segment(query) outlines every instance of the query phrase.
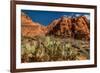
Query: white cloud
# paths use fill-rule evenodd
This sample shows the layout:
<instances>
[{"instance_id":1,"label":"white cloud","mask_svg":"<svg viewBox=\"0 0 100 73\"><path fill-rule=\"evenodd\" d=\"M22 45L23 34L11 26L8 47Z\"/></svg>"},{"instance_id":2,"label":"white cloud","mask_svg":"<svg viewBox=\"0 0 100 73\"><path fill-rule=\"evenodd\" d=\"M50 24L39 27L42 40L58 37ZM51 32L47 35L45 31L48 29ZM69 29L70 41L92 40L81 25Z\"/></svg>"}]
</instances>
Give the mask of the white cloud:
<instances>
[{"instance_id":1,"label":"white cloud","mask_svg":"<svg viewBox=\"0 0 100 73\"><path fill-rule=\"evenodd\" d=\"M63 17L68 17L68 15L63 15Z\"/></svg>"},{"instance_id":2,"label":"white cloud","mask_svg":"<svg viewBox=\"0 0 100 73\"><path fill-rule=\"evenodd\" d=\"M81 14L77 14L74 16L78 17L82 15Z\"/></svg>"},{"instance_id":3,"label":"white cloud","mask_svg":"<svg viewBox=\"0 0 100 73\"><path fill-rule=\"evenodd\" d=\"M89 20L90 20L90 15L83 15Z\"/></svg>"}]
</instances>

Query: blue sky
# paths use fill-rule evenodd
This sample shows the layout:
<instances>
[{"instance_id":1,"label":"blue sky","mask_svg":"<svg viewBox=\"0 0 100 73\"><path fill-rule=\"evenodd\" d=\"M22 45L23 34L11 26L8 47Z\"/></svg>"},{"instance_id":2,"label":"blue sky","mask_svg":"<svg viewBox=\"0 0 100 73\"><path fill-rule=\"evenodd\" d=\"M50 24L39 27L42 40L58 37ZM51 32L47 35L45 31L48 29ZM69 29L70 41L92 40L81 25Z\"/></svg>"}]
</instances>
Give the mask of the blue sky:
<instances>
[{"instance_id":1,"label":"blue sky","mask_svg":"<svg viewBox=\"0 0 100 73\"><path fill-rule=\"evenodd\" d=\"M75 17L85 15L87 18L88 20L90 18L90 14L89 13L85 13L71 12L64 12L50 11L44 11L30 10L20 10L23 12L32 19L33 22L37 22L41 24L46 26L52 22L52 21L61 17L64 16L73 17L71 16Z\"/></svg>"}]
</instances>

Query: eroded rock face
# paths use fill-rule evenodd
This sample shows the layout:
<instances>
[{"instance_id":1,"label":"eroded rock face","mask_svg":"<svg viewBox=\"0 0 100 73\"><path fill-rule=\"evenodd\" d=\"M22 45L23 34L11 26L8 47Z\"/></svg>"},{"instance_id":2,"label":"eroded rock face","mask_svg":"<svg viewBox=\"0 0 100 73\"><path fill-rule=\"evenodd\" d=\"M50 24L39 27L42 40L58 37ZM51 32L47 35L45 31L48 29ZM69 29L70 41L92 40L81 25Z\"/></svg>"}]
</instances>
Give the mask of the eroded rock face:
<instances>
[{"instance_id":1,"label":"eroded rock face","mask_svg":"<svg viewBox=\"0 0 100 73\"><path fill-rule=\"evenodd\" d=\"M89 28L90 30L89 25L87 18L84 16L77 17L73 18L65 17L64 16L60 18L55 20L48 25L49 26L44 26L36 22L33 22L26 14L22 13L21 16L21 26L22 26L21 28L22 36L32 37L35 36L50 35L58 36L67 38L68 37L69 37L77 39L82 39L89 40L90 38L90 31Z\"/></svg>"},{"instance_id":2,"label":"eroded rock face","mask_svg":"<svg viewBox=\"0 0 100 73\"><path fill-rule=\"evenodd\" d=\"M61 17L63 18L61 18L57 20L56 20L48 26L49 30L48 28L49 31L48 34L53 34L57 36L57 35L60 36L66 37L69 36L70 38L71 34L71 30L72 26L71 22L72 24L71 18Z\"/></svg>"},{"instance_id":3,"label":"eroded rock face","mask_svg":"<svg viewBox=\"0 0 100 73\"><path fill-rule=\"evenodd\" d=\"M90 31L88 27L89 23L87 22L87 18L85 16L81 16L81 17L76 18L73 26L74 26L74 34L75 38L76 38L83 39L81 38L88 40L90 39Z\"/></svg>"},{"instance_id":4,"label":"eroded rock face","mask_svg":"<svg viewBox=\"0 0 100 73\"><path fill-rule=\"evenodd\" d=\"M32 21L28 16L23 13L21 15L21 34L22 36L31 37L35 36L44 35L44 33L46 32L45 29L47 28L42 25L38 23Z\"/></svg>"},{"instance_id":5,"label":"eroded rock face","mask_svg":"<svg viewBox=\"0 0 100 73\"><path fill-rule=\"evenodd\" d=\"M53 35L67 37L72 37L78 39L84 39L89 40L90 38L89 34L90 36L89 26L88 28L89 23L87 22L87 18L84 16L79 16L81 17L73 18L63 17L59 19L55 20L49 25L48 26L48 33L49 35Z\"/></svg>"}]
</instances>

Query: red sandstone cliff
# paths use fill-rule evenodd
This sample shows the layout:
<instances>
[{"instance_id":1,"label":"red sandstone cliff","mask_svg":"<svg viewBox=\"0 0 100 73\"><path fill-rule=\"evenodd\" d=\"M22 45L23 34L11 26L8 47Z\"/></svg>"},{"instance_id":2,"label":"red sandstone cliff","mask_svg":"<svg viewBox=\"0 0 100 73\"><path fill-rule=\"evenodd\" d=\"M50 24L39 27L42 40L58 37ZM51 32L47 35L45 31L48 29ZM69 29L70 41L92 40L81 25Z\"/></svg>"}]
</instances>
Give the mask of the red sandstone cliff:
<instances>
[{"instance_id":1,"label":"red sandstone cliff","mask_svg":"<svg viewBox=\"0 0 100 73\"><path fill-rule=\"evenodd\" d=\"M71 37L77 39L84 39L89 40L90 38L90 33L89 24L87 18L84 16L77 17L73 18L65 17L64 16L51 22L52 23L47 26L44 26L36 22L33 22L30 17L29 17L25 14L22 12L21 15L21 27L22 25L21 30L22 37L23 36L32 37L36 36L47 35L51 35L65 37Z\"/></svg>"}]
</instances>

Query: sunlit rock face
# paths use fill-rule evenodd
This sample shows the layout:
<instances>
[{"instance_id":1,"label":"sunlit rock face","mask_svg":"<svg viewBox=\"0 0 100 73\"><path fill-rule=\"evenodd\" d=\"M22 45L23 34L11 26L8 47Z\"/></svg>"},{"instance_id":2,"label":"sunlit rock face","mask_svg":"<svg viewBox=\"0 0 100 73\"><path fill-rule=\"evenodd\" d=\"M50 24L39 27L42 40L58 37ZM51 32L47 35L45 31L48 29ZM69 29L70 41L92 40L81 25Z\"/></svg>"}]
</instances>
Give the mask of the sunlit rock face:
<instances>
[{"instance_id":1,"label":"sunlit rock face","mask_svg":"<svg viewBox=\"0 0 100 73\"><path fill-rule=\"evenodd\" d=\"M74 17L74 18L62 16L63 17L54 20L47 26L42 26L44 25L40 24L37 22L32 21L30 17L29 17L24 13L22 11L21 16L21 27L22 25L21 30L21 35L24 36L30 37L37 36L51 35L65 37L63 38L69 37L77 39L82 39L89 40L90 38L90 27L89 27L90 25L88 19L84 16Z\"/></svg>"},{"instance_id":2,"label":"sunlit rock face","mask_svg":"<svg viewBox=\"0 0 100 73\"><path fill-rule=\"evenodd\" d=\"M71 37L79 39L84 39L89 40L90 37L88 36L90 35L89 24L87 18L84 16L79 16L81 17L72 18L66 17L62 17L53 21L50 25L48 25L47 29L48 27L48 34L51 34L65 37Z\"/></svg>"},{"instance_id":3,"label":"sunlit rock face","mask_svg":"<svg viewBox=\"0 0 100 73\"><path fill-rule=\"evenodd\" d=\"M75 38L79 38L79 39L83 38L87 40L91 39L90 38L89 34L90 36L90 31L88 25L89 27L89 24L87 18L85 16L81 16L81 17L76 18L74 24L75 22L74 29Z\"/></svg>"},{"instance_id":4,"label":"sunlit rock face","mask_svg":"<svg viewBox=\"0 0 100 73\"><path fill-rule=\"evenodd\" d=\"M44 35L44 33L46 33L45 29L46 31L46 27L36 22L34 22L30 19L32 18L29 18L26 14L22 13L21 16L21 24L22 28L21 26L21 32L22 36L31 37L35 36Z\"/></svg>"}]
</instances>

